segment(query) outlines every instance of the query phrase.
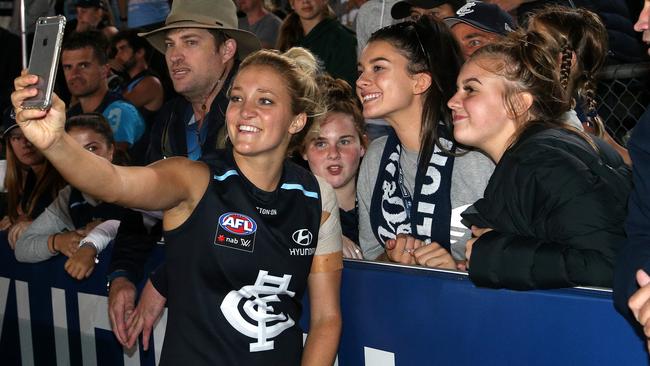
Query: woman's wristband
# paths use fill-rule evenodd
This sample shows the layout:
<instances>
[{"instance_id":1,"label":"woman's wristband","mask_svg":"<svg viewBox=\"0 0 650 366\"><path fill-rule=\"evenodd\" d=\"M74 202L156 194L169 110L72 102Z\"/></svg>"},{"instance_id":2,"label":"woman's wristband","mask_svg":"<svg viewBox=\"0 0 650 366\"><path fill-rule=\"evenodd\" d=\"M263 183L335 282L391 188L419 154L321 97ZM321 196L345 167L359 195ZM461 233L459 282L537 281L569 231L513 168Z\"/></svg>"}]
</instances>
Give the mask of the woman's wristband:
<instances>
[{"instance_id":1,"label":"woman's wristband","mask_svg":"<svg viewBox=\"0 0 650 366\"><path fill-rule=\"evenodd\" d=\"M56 233L51 236L51 247L50 252L54 255L58 255L60 252L56 249L55 244L56 237L60 234L58 233Z\"/></svg>"}]
</instances>

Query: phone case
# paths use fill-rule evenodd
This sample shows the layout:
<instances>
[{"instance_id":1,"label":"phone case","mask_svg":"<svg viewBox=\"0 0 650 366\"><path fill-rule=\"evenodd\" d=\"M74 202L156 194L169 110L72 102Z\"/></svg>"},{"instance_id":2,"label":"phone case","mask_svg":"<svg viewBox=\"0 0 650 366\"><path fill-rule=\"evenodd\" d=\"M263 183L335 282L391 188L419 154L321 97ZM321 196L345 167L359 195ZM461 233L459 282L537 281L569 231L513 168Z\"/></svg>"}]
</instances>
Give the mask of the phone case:
<instances>
[{"instance_id":1,"label":"phone case","mask_svg":"<svg viewBox=\"0 0 650 366\"><path fill-rule=\"evenodd\" d=\"M65 16L55 16L51 17L41 17L37 19L36 29L29 62L28 73L40 76L36 87L39 93L34 97L27 99L23 102L22 107L28 109L47 109L51 106L53 89L59 62L59 58L66 20Z\"/></svg>"}]
</instances>

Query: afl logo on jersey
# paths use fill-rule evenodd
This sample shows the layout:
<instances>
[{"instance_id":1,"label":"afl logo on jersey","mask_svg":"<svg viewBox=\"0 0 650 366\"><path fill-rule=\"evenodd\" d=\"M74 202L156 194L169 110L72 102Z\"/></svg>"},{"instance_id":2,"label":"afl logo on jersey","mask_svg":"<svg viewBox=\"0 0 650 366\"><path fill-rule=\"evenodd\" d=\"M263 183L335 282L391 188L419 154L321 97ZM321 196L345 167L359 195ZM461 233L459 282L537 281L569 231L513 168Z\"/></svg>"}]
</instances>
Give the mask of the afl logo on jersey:
<instances>
[{"instance_id":1,"label":"afl logo on jersey","mask_svg":"<svg viewBox=\"0 0 650 366\"><path fill-rule=\"evenodd\" d=\"M237 213L223 213L219 218L219 225L224 229L229 232L233 234L240 235L249 235L255 233L257 229L257 225L253 219L245 215Z\"/></svg>"},{"instance_id":2,"label":"afl logo on jersey","mask_svg":"<svg viewBox=\"0 0 650 366\"><path fill-rule=\"evenodd\" d=\"M313 237L311 232L307 229L299 229L301 230L296 230L292 235L292 240L293 238L294 242L302 246L307 246L311 244L312 240Z\"/></svg>"}]
</instances>

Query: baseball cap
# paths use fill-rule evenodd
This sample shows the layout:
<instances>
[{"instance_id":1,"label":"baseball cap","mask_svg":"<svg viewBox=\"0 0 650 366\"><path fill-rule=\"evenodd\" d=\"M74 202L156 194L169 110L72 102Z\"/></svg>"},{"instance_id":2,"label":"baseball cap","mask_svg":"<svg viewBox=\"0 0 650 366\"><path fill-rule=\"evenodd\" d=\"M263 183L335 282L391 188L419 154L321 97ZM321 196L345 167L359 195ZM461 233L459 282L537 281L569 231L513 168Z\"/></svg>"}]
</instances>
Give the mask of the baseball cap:
<instances>
[{"instance_id":1,"label":"baseball cap","mask_svg":"<svg viewBox=\"0 0 650 366\"><path fill-rule=\"evenodd\" d=\"M102 0L79 0L75 1L75 6L81 7L84 8L88 8L92 7L105 9L103 8L105 8L104 4Z\"/></svg>"},{"instance_id":2,"label":"baseball cap","mask_svg":"<svg viewBox=\"0 0 650 366\"><path fill-rule=\"evenodd\" d=\"M13 108L8 108L3 111L2 116L2 138L5 138L11 130L12 130L19 127L17 123L16 122Z\"/></svg>"},{"instance_id":3,"label":"baseball cap","mask_svg":"<svg viewBox=\"0 0 650 366\"><path fill-rule=\"evenodd\" d=\"M417 7L425 9L431 9L442 5L448 3L455 8L458 6L459 0L404 0L396 3L392 6L391 10L391 14L392 18L396 19L400 19L408 17L410 15L412 7Z\"/></svg>"},{"instance_id":4,"label":"baseball cap","mask_svg":"<svg viewBox=\"0 0 650 366\"><path fill-rule=\"evenodd\" d=\"M456 11L456 16L450 17L443 19L449 28L461 22L483 31L496 34L505 35L514 30L515 26L512 17L497 5L480 2L469 2L465 5Z\"/></svg>"}]
</instances>

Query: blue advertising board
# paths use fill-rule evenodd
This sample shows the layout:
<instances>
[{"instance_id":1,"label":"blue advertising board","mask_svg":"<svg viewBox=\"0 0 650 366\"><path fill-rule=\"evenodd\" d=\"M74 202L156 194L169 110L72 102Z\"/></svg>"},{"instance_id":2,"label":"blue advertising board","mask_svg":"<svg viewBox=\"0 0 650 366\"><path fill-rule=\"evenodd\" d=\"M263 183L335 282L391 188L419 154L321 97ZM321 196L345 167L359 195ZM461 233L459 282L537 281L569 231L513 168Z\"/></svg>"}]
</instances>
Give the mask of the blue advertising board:
<instances>
[{"instance_id":1,"label":"blue advertising board","mask_svg":"<svg viewBox=\"0 0 650 366\"><path fill-rule=\"evenodd\" d=\"M341 366L469 365L640 365L649 364L645 344L613 308L610 291L601 289L572 289L524 292L476 288L463 273L366 262L345 260L341 297L344 324L337 364ZM100 262L92 276L84 281L72 280L63 269L65 258L60 256L39 264L18 264L4 238L0 238L0 365L154 365L159 357L166 319L166 313L155 328L152 350L145 352L139 347L124 351L110 330L104 277L110 252L110 246L100 257ZM162 257L162 248L156 248L153 263ZM304 314L302 325L308 324L308 314Z\"/></svg>"}]
</instances>

